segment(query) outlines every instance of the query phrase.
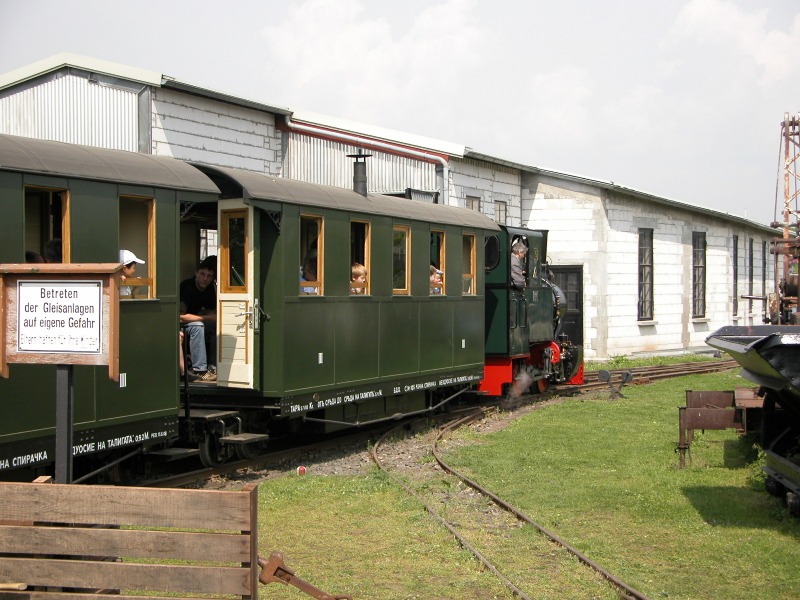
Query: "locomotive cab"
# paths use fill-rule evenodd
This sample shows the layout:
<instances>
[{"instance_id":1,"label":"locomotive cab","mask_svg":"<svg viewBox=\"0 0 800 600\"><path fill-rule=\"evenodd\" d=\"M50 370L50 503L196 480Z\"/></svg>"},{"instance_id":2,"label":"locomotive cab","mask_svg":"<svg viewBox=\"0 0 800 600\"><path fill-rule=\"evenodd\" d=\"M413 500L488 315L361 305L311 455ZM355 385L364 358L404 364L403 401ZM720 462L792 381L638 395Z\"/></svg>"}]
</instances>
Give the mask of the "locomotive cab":
<instances>
[{"instance_id":1,"label":"locomotive cab","mask_svg":"<svg viewBox=\"0 0 800 600\"><path fill-rule=\"evenodd\" d=\"M545 391L550 383L563 383L573 378L580 370L582 359L581 349L572 345L560 330L566 306L563 293L549 278L545 260L547 249L547 231L501 227L501 232L487 242L486 285L487 306L486 319L486 376L479 386L479 390L490 395L500 396L510 392L518 394L535 385L540 392ZM525 281L524 287L515 282L513 275L513 249L520 244L528 250L521 260Z\"/></svg>"}]
</instances>

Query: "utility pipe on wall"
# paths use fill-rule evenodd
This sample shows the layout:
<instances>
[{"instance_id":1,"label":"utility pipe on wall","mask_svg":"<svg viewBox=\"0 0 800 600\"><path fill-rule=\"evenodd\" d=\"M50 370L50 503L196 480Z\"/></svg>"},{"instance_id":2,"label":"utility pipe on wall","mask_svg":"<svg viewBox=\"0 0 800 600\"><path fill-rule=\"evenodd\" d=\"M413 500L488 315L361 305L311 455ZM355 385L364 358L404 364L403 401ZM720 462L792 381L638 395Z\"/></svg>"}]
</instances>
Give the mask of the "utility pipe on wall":
<instances>
[{"instance_id":1,"label":"utility pipe on wall","mask_svg":"<svg viewBox=\"0 0 800 600\"><path fill-rule=\"evenodd\" d=\"M355 144L366 147L383 150L394 154L416 158L441 165L442 171L442 176L440 189L443 205L449 205L449 167L447 159L436 154L425 152L389 142L374 140L321 127L292 121L291 115L284 115L285 123L288 129L305 133L316 136L322 136L336 140Z\"/></svg>"}]
</instances>

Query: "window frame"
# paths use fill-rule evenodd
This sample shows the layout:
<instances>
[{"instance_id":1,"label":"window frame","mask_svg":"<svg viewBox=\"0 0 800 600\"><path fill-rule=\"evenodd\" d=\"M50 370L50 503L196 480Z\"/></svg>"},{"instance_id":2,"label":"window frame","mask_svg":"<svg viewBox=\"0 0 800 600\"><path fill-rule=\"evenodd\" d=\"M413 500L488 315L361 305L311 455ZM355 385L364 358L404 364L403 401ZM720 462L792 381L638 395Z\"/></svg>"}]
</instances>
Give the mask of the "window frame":
<instances>
[{"instance_id":1,"label":"window frame","mask_svg":"<svg viewBox=\"0 0 800 600\"><path fill-rule=\"evenodd\" d=\"M324 218L322 215L310 213L301 213L299 220L299 230L300 272L298 294L302 297L320 297L324 295ZM316 280L312 281L306 281L302 280L304 264L315 242L317 254L316 261ZM315 240L310 242L304 239L305 231L303 224L304 220L313 221L317 223L317 236ZM310 288L316 290L312 292L304 291L304 288Z\"/></svg>"},{"instance_id":2,"label":"window frame","mask_svg":"<svg viewBox=\"0 0 800 600\"><path fill-rule=\"evenodd\" d=\"M638 233L638 288L637 321L650 321L654 319L654 234L653 228L639 228Z\"/></svg>"},{"instance_id":3,"label":"window frame","mask_svg":"<svg viewBox=\"0 0 800 600\"><path fill-rule=\"evenodd\" d=\"M508 204L506 201L497 200L495 203L495 221L500 224L505 225L507 221L507 210ZM502 219L498 216L502 213Z\"/></svg>"},{"instance_id":4,"label":"window frame","mask_svg":"<svg viewBox=\"0 0 800 600\"><path fill-rule=\"evenodd\" d=\"M47 226L47 232L43 230L45 224L41 209L41 200L37 212L39 245L35 250L28 247L27 241L28 237L27 224L23 235L25 242L25 251L34 250L44 258L45 245L52 239L60 238L62 242L62 263L71 263L70 252L70 232L71 198L70 189L43 185L24 185L23 196L25 207L25 215L27 220L28 192L46 193L48 197L48 209L53 205L53 194L61 194L60 220L61 224L61 231L57 233L53 228L53 224L48 219ZM48 210L48 214L52 211Z\"/></svg>"},{"instance_id":5,"label":"window frame","mask_svg":"<svg viewBox=\"0 0 800 600\"><path fill-rule=\"evenodd\" d=\"M751 236L748 243L748 295L750 296L748 300L748 314L752 314L753 312L754 279L754 240Z\"/></svg>"},{"instance_id":6,"label":"window frame","mask_svg":"<svg viewBox=\"0 0 800 600\"><path fill-rule=\"evenodd\" d=\"M767 296L766 292L767 270L767 244L766 240L762 240L761 247L762 245L762 256L761 291L761 295L763 299L762 309L762 313L766 316L767 308L766 298Z\"/></svg>"},{"instance_id":7,"label":"window frame","mask_svg":"<svg viewBox=\"0 0 800 600\"><path fill-rule=\"evenodd\" d=\"M220 293L240 293L245 294L249 292L248 279L249 260L248 251L250 244L250 236L248 214L248 208L233 208L231 209L221 209L220 214L219 244L218 249L220 261L217 271L219 289ZM244 285L233 285L230 280L231 269L230 234L228 224L231 219L241 218L244 222L243 259L243 275Z\"/></svg>"},{"instance_id":8,"label":"window frame","mask_svg":"<svg viewBox=\"0 0 800 600\"><path fill-rule=\"evenodd\" d=\"M136 277L127 279L124 285L134 288L144 288L148 291L144 297L139 294L132 296L121 296L120 300L144 300L157 298L156 281L156 271L157 267L155 246L156 242L156 202L154 197L129 194L120 194L118 201L120 209L127 203L146 205L146 231L144 236L147 247L145 252L141 251L139 244L131 244L120 235L120 249L128 249L141 258L143 254L147 267L147 277ZM125 221L124 215L120 214L120 228Z\"/></svg>"},{"instance_id":9,"label":"window frame","mask_svg":"<svg viewBox=\"0 0 800 600\"><path fill-rule=\"evenodd\" d=\"M692 318L705 318L706 314L706 283L707 251L706 232L692 232Z\"/></svg>"},{"instance_id":10,"label":"window frame","mask_svg":"<svg viewBox=\"0 0 800 600\"><path fill-rule=\"evenodd\" d=\"M733 279L732 284L732 313L734 317L738 315L739 310L738 301L738 278L739 272L738 265L739 255L738 257L739 235L733 235L732 260L732 275Z\"/></svg>"},{"instance_id":11,"label":"window frame","mask_svg":"<svg viewBox=\"0 0 800 600\"><path fill-rule=\"evenodd\" d=\"M462 246L461 250L462 264L462 295L473 296L477 296L477 271L476 262L477 258L476 237L476 233L462 233ZM466 256L469 260L465 260L465 242L469 241L469 250Z\"/></svg>"},{"instance_id":12,"label":"window frame","mask_svg":"<svg viewBox=\"0 0 800 600\"><path fill-rule=\"evenodd\" d=\"M446 232L442 229L432 229L430 232L431 251L431 255L433 254L434 240L434 236L439 236L440 242L438 245L438 254L436 264L433 264L433 256L431 256L431 264L437 269L442 272L442 279L441 284L435 284L429 280L429 295L434 296L446 296ZM438 292L434 291L438 288Z\"/></svg>"},{"instance_id":13,"label":"window frame","mask_svg":"<svg viewBox=\"0 0 800 600\"><path fill-rule=\"evenodd\" d=\"M407 225L394 224L392 230L392 247L391 251L392 261L392 294L395 296L407 296L411 294L410 285L411 251L411 227ZM396 234L403 233L405 239L403 269L404 287L396 287L396 273L395 269L399 262L395 259L396 249Z\"/></svg>"},{"instance_id":14,"label":"window frame","mask_svg":"<svg viewBox=\"0 0 800 600\"><path fill-rule=\"evenodd\" d=\"M352 283L352 279L349 271L347 276L350 281L349 288L351 296L371 296L371 222L360 219L351 219L351 237L350 260L350 269L357 261L366 268L366 277L363 286L363 293L358 293L352 290L359 288ZM362 261L358 261L354 251L355 250L354 229L354 225L363 226L364 230L364 238L363 257Z\"/></svg>"},{"instance_id":15,"label":"window frame","mask_svg":"<svg viewBox=\"0 0 800 600\"><path fill-rule=\"evenodd\" d=\"M481 208L482 200L481 196L465 195L465 208L477 212L481 212Z\"/></svg>"}]
</instances>

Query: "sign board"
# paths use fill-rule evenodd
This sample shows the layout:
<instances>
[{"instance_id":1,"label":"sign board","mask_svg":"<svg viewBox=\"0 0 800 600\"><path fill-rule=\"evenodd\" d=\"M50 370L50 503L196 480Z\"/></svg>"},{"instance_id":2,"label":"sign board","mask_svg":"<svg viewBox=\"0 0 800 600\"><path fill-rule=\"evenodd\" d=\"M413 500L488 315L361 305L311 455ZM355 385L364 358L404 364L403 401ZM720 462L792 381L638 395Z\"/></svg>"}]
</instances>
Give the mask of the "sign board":
<instances>
[{"instance_id":1,"label":"sign board","mask_svg":"<svg viewBox=\"0 0 800 600\"><path fill-rule=\"evenodd\" d=\"M109 378L115 381L119 379L118 343L119 337L119 273L121 266L116 263L68 264L0 264L0 306L3 314L0 335L0 376L9 376L8 363L74 365L109 365Z\"/></svg>"}]
</instances>

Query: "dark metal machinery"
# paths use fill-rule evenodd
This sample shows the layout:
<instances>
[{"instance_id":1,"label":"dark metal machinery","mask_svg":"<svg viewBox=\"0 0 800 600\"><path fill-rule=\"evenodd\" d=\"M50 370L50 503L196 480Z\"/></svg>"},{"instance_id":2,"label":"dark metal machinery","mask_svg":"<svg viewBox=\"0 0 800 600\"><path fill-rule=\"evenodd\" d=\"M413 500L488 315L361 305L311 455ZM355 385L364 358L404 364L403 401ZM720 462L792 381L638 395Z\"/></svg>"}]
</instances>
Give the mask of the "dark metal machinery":
<instances>
[{"instance_id":1,"label":"dark metal machinery","mask_svg":"<svg viewBox=\"0 0 800 600\"><path fill-rule=\"evenodd\" d=\"M742 376L760 386L760 393L764 396L762 434L762 447L766 455L767 491L776 496L785 496L790 513L800 516L800 327L789 325L763 325L754 327L724 327L712 334L706 341L710 346L729 353L742 367Z\"/></svg>"},{"instance_id":2,"label":"dark metal machinery","mask_svg":"<svg viewBox=\"0 0 800 600\"><path fill-rule=\"evenodd\" d=\"M800 193L800 174L797 167L800 160L800 116L790 116L787 112L781 125L781 136L784 161L782 222L773 222L771 227L782 230L782 236L772 238L770 251L774 256L774 291L765 298L754 298L768 301L764 325L751 327L732 326L724 327L710 335L706 341L710 346L729 353L742 367L742 376L760 386L758 395L763 397L762 447L766 455L767 491L776 496L785 496L790 513L800 516L800 330L797 312L798 304L798 268L800 253L798 197Z\"/></svg>"}]
</instances>

